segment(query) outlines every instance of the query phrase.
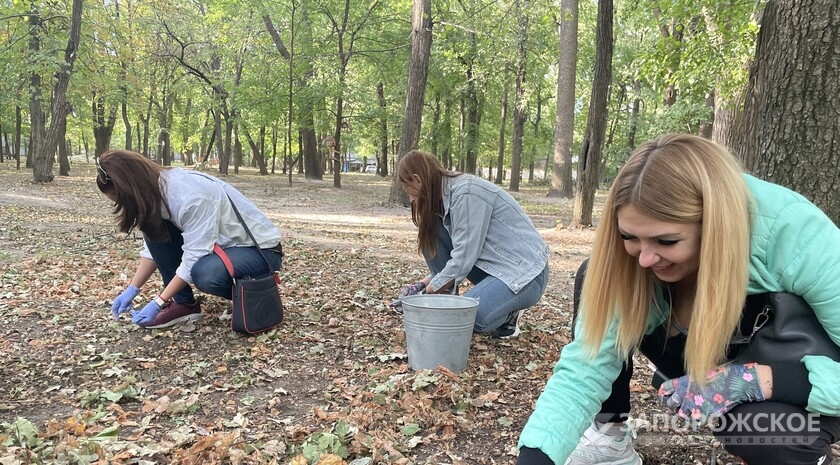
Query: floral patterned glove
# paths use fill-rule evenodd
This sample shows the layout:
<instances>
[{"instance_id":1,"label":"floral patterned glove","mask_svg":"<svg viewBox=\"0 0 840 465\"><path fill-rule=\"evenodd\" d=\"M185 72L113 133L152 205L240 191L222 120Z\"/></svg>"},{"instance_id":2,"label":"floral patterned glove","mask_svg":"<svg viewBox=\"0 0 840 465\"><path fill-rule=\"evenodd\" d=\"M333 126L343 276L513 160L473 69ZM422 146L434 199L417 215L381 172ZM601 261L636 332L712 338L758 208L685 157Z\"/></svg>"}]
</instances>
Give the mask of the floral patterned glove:
<instances>
[{"instance_id":1,"label":"floral patterned glove","mask_svg":"<svg viewBox=\"0 0 840 465\"><path fill-rule=\"evenodd\" d=\"M417 294L423 291L427 286L425 282L421 281L414 282L416 283L403 285L398 294L398 298L392 301L390 305L395 312L401 314L403 313L401 299L408 296Z\"/></svg>"},{"instance_id":2,"label":"floral patterned glove","mask_svg":"<svg viewBox=\"0 0 840 465\"><path fill-rule=\"evenodd\" d=\"M677 414L682 418L703 421L712 416L720 416L741 403L765 400L758 378L756 362L742 365L732 365L719 367L708 372L706 386L699 386L691 383L688 376L672 379L664 382L660 387L658 393L659 403Z\"/></svg>"},{"instance_id":3,"label":"floral patterned glove","mask_svg":"<svg viewBox=\"0 0 840 465\"><path fill-rule=\"evenodd\" d=\"M417 281L416 283L404 285L401 289L398 294L398 298L402 298L408 296L414 295L419 293L425 289L427 285L422 281Z\"/></svg>"}]
</instances>

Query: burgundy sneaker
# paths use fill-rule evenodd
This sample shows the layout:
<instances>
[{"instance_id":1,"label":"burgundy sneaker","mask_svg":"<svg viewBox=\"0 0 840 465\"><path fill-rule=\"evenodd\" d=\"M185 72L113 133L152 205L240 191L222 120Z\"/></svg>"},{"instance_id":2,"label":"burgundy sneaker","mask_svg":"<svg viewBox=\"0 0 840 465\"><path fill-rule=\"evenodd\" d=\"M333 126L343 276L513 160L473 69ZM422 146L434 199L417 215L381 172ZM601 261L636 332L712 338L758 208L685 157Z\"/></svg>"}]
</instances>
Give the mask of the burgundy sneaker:
<instances>
[{"instance_id":1,"label":"burgundy sneaker","mask_svg":"<svg viewBox=\"0 0 840 465\"><path fill-rule=\"evenodd\" d=\"M154 321L145 327L148 329L156 329L169 327L178 324L196 320L201 317L201 312L200 305L197 301L193 303L176 303L173 301L159 312Z\"/></svg>"}]
</instances>

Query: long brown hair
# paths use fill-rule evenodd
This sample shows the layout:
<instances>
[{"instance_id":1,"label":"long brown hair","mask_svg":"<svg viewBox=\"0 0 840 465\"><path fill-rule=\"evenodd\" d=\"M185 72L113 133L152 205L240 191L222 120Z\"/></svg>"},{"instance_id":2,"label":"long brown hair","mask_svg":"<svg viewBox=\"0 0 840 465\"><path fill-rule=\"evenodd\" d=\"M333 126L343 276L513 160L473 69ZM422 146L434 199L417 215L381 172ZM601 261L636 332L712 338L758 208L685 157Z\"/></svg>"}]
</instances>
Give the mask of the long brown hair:
<instances>
[{"instance_id":1,"label":"long brown hair","mask_svg":"<svg viewBox=\"0 0 840 465\"><path fill-rule=\"evenodd\" d=\"M582 295L584 342L592 355L597 351L613 318L618 316L617 346L620 356L627 357L643 338L656 286L661 285L650 270L639 265L638 260L627 253L619 233L616 215L621 207L630 205L646 216L665 222L701 224L701 239L696 288L685 352L686 371L694 381L703 382L706 372L723 362L729 340L739 321L747 290L750 231L749 203L751 196L736 159L722 147L698 135L665 135L642 145L635 150L619 173L608 195L601 220L598 226Z\"/></svg>"},{"instance_id":2,"label":"long brown hair","mask_svg":"<svg viewBox=\"0 0 840 465\"><path fill-rule=\"evenodd\" d=\"M162 212L166 207L161 191L163 187L160 174L166 169L137 153L125 150L113 150L99 156L97 167L97 187L116 203L113 212L117 217L118 227L121 232L128 233L137 228L153 241L158 242L167 240L170 236L163 222Z\"/></svg>"},{"instance_id":3,"label":"long brown hair","mask_svg":"<svg viewBox=\"0 0 840 465\"><path fill-rule=\"evenodd\" d=\"M417 175L421 181L420 189L416 202L412 202L412 221L418 228L418 253L424 253L431 257L436 254L436 234L439 223L444 213L442 189L442 180L444 176L453 177L463 174L446 170L438 159L430 153L418 150L412 150L403 156L397 167L397 179L404 185L414 180L413 176Z\"/></svg>"}]
</instances>

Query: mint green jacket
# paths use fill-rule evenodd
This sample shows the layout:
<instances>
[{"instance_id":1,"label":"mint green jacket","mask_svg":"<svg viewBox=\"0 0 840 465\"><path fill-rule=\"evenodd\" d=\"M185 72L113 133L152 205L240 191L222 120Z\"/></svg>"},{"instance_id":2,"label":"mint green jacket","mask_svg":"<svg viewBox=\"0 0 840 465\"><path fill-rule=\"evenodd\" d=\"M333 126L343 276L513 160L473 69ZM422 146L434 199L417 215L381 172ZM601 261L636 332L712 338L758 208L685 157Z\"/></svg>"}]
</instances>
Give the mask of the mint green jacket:
<instances>
[{"instance_id":1,"label":"mint green jacket","mask_svg":"<svg viewBox=\"0 0 840 465\"><path fill-rule=\"evenodd\" d=\"M752 192L749 279L747 294L767 292L787 292L802 296L809 303L835 343L840 344L840 231L822 211L799 194L780 186L766 182L745 174L744 178ZM589 358L582 345L581 325L577 325L574 341L564 347L559 360L520 436L518 446L540 449L557 464L562 464L575 448L580 438L610 393L612 384L621 370L623 361L616 351L616 320L607 332L595 360ZM805 356L804 360L812 387L807 407L811 412L840 417L840 364L822 356ZM648 333L667 319L668 306L664 302L652 306L648 320Z\"/></svg>"}]
</instances>

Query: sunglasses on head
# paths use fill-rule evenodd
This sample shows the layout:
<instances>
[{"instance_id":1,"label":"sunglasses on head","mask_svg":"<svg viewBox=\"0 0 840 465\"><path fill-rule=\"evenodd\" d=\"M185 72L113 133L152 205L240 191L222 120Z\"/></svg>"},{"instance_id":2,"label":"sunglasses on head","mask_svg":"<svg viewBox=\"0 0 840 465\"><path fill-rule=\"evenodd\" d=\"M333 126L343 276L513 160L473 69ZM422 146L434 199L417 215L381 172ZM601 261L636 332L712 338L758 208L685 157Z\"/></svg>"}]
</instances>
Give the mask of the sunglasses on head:
<instances>
[{"instance_id":1,"label":"sunglasses on head","mask_svg":"<svg viewBox=\"0 0 840 465\"><path fill-rule=\"evenodd\" d=\"M111 180L106 171L102 167L99 160L99 157L95 157L95 161L97 169L97 180L103 185L104 185L111 181Z\"/></svg>"}]
</instances>

